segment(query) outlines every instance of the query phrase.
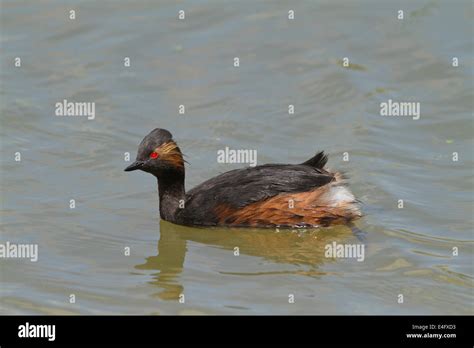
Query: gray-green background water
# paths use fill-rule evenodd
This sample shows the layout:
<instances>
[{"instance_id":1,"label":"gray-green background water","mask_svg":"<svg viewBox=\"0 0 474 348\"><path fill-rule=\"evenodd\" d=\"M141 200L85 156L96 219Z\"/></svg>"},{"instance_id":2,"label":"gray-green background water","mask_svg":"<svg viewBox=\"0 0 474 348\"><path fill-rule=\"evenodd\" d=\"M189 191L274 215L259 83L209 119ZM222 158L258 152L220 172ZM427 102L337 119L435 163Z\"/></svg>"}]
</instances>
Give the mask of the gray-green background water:
<instances>
[{"instance_id":1,"label":"gray-green background water","mask_svg":"<svg viewBox=\"0 0 474 348\"><path fill-rule=\"evenodd\" d=\"M469 1L339 1L155 1L1 1L1 243L38 243L40 260L0 259L0 312L15 314L473 314L473 3ZM170 129L188 160L186 184L188 189L217 174L245 165L217 164L218 149L257 149L259 163L300 163L322 148L330 155L329 167L347 172L353 193L363 202L365 217L356 224L369 234L365 261L324 258L324 246L330 242L358 243L347 227L305 231L198 229L176 226L159 220L155 178L145 173L123 173L125 151L133 156L142 137L155 127ZM379 103L389 100L421 102L421 119L379 116ZM96 119L55 116L55 104L63 100L96 102ZM177 113L180 103L187 107L184 116ZM185 10L186 20L178 20L178 10ZM288 115L288 104L295 105L295 115ZM69 10L76 10L76 20L69 20ZM295 10L295 20L288 20L288 10ZM131 57L131 67L124 67L124 57ZM69 199L76 199L76 209L69 209ZM233 67L234 57L240 57L240 68ZM185 304L178 303L178 294L185 294ZM15 57L21 57L21 67L14 67ZM350 67L342 66L344 56L350 59ZM295 295L295 304L288 303L288 294ZM404 20L397 19L399 9L404 10ZM21 152L21 162L15 162L15 152ZM459 59L459 67L452 66L453 56ZM70 294L76 295L76 304L69 303ZM234 247L240 247L240 256L234 256ZM400 198L404 201L404 209L397 208ZM399 293L404 295L404 303L398 304ZM453 152L458 152L459 160L453 162ZM130 247L130 256L123 255L126 247ZM342 161L346 151L350 161Z\"/></svg>"}]
</instances>

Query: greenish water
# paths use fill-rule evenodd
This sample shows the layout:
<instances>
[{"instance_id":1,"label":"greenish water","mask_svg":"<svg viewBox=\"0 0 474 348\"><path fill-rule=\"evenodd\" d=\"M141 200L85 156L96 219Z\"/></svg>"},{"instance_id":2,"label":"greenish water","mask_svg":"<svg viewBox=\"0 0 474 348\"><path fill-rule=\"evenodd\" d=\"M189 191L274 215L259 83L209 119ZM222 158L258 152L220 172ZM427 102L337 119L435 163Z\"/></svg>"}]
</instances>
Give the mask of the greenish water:
<instances>
[{"instance_id":1,"label":"greenish water","mask_svg":"<svg viewBox=\"0 0 474 348\"><path fill-rule=\"evenodd\" d=\"M0 1L1 95L1 243L38 243L39 257L37 263L24 259L0 259L0 312L13 314L473 314L473 20L472 1L335 1L250 1L214 2L80 1ZM326 258L323 250L328 243L359 243L348 227L301 231L281 230L195 229L159 221L155 179L146 173L123 173L125 151L133 156L142 137L155 127L170 129L188 160L186 184L188 189L213 176L245 164L218 164L216 151L225 148L258 150L258 163L301 163L323 148L329 155L329 167L347 172L353 193L363 202L364 217L356 225L368 234L364 261ZM64 100L96 103L96 119L55 117L55 104ZM421 119L380 116L380 103L389 100L421 102ZM180 9L186 10L186 20L177 20ZM69 9L76 9L76 20L69 20ZM289 9L295 10L295 20L287 20ZM240 57L240 68L233 67L233 57ZM295 105L295 115L288 115L288 104ZM181 103L187 108L184 115L177 113ZM404 9L404 20L396 19L399 10ZM15 57L21 57L21 67L14 67ZM131 67L124 67L124 57L130 57ZM76 199L76 209L69 209L70 199ZM350 59L350 67L343 67L344 56ZM459 67L452 67L453 56L459 59ZM14 160L16 151L21 153L21 163ZM179 294L185 294L185 303L179 303ZM398 208L398 200L404 200L403 210ZM289 303L289 294L294 295L295 303ZM73 293L77 302L68 301ZM401 293L405 302L397 303Z\"/></svg>"}]
</instances>

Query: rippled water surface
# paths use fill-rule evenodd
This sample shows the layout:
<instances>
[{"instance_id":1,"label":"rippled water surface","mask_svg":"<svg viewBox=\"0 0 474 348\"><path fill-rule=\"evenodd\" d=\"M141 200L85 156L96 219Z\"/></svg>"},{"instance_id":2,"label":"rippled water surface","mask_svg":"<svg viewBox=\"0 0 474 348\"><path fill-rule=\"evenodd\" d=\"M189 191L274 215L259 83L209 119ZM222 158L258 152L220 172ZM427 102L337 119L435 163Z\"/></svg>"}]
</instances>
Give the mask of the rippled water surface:
<instances>
[{"instance_id":1,"label":"rippled water surface","mask_svg":"<svg viewBox=\"0 0 474 348\"><path fill-rule=\"evenodd\" d=\"M0 312L17 314L473 314L473 5L471 1L337 1L310 1L154 2L142 1L1 1L1 110L1 243L38 243L39 261L1 259ZM353 193L363 202L365 217L356 224L368 234L365 261L325 258L323 249L327 243L359 243L347 227L300 231L279 230L195 229L159 221L155 178L145 173L125 173L124 152L134 153L143 136L156 126L171 130L188 160L186 184L188 189L213 176L244 165L217 164L216 152L226 147L258 150L258 163L300 163L322 148L330 155L329 166L347 172ZM56 117L54 104L63 100L96 102L96 119ZM421 102L421 119L379 116L380 103L388 100ZM186 10L186 20L177 20L180 9ZM180 103L187 107L184 116L177 113ZM76 20L68 19L70 9L76 9ZM295 105L295 115L288 115L288 104ZM288 10L295 10L295 20L288 20ZM69 199L76 199L76 209L69 209ZM240 58L240 68L233 67L234 56ZM397 19L398 9L404 9L404 20ZM124 67L124 57L131 58L131 67ZM15 57L21 57L21 67L14 67ZM14 162L15 152L21 152L21 162ZM350 67L344 67L343 57L349 57ZM459 67L452 66L453 56L459 59ZM295 304L288 303L289 293L295 296ZM76 304L68 302L71 294L76 295ZM185 304L179 303L179 294L185 294ZM240 247L240 256L234 256L234 247Z\"/></svg>"}]
</instances>

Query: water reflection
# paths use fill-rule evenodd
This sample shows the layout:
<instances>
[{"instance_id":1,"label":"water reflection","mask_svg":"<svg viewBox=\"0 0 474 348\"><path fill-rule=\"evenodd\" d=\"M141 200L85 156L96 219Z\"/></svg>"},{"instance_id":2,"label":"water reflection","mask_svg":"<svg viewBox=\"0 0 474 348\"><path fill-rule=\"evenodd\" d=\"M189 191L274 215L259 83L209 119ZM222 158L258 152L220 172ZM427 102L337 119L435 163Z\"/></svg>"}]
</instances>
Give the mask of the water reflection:
<instances>
[{"instance_id":1,"label":"water reflection","mask_svg":"<svg viewBox=\"0 0 474 348\"><path fill-rule=\"evenodd\" d=\"M156 296L164 300L177 300L184 289L183 285L180 281L180 276L183 271L188 241L194 242L219 248L233 252L238 246L240 255L256 256L272 262L281 264L306 266L290 273L311 276L320 276L326 274L318 270L319 266L328 262L333 262L333 259L325 257L325 246L333 242L337 243L354 239L351 243L360 243L348 227L342 226L320 229L294 230L243 229L235 228L196 228L177 225L161 220L160 225L160 239L157 246L158 255L146 257L145 263L135 266L136 269L159 271L152 274L153 278L150 284L156 285L162 289ZM269 273L262 272L256 268L254 273L240 273L222 272L228 274L260 275ZM288 273L286 270L279 273Z\"/></svg>"}]
</instances>

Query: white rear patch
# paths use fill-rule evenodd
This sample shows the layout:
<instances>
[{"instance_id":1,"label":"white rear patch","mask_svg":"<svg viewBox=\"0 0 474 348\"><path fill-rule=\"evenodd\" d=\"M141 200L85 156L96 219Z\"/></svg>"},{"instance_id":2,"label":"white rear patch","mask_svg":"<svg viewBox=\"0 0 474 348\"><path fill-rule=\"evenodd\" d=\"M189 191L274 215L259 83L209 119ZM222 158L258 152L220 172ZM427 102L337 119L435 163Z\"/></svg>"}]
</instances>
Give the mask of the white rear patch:
<instances>
[{"instance_id":1,"label":"white rear patch","mask_svg":"<svg viewBox=\"0 0 474 348\"><path fill-rule=\"evenodd\" d=\"M326 193L324 198L328 200L328 206L339 206L343 204L351 203L355 201L355 197L354 196L346 187L342 186L331 186L327 193Z\"/></svg>"}]
</instances>

